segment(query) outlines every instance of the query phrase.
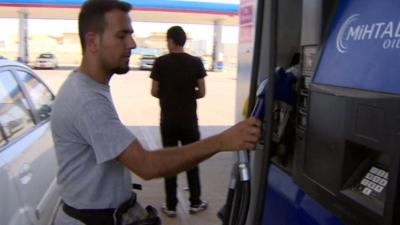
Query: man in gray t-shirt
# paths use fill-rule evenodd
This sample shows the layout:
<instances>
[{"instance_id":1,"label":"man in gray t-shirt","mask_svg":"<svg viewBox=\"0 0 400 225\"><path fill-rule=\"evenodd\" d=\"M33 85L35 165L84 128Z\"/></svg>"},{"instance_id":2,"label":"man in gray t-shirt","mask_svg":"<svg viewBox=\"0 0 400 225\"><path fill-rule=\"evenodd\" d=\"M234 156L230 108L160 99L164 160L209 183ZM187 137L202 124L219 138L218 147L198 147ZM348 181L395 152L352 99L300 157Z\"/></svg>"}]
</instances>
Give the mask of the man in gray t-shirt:
<instances>
[{"instance_id":1,"label":"man in gray t-shirt","mask_svg":"<svg viewBox=\"0 0 400 225\"><path fill-rule=\"evenodd\" d=\"M166 148L154 151L149 151L143 147L133 134L120 122L112 101L108 84L113 74L123 74L129 71L129 60L132 49L136 48L136 44L132 37L133 30L129 16L131 8L130 4L116 0L110 1L89 0L84 3L79 14L79 32L83 55L80 67L69 76L60 89L53 107L51 119L51 126L59 165L58 182L64 204L63 208L58 213L55 221L55 225L68 225L83 224L84 218L96 218L102 216L101 222L86 222L87 225L97 224L108 225L114 225L111 212L131 196L130 171L146 180L156 178L170 176L189 169L206 159L219 152L254 148L260 136L260 130L261 122L253 117L243 121L215 136L181 147Z\"/></svg>"},{"instance_id":2,"label":"man in gray t-shirt","mask_svg":"<svg viewBox=\"0 0 400 225\"><path fill-rule=\"evenodd\" d=\"M55 143L60 170L58 174L58 181L61 188L61 195L64 201L68 204L94 209L101 207L114 208L130 197L130 175L124 165L115 160L135 139L134 135L120 122L112 101L108 85L98 83L77 70L72 72L61 88L55 101L51 124Z\"/></svg>"},{"instance_id":3,"label":"man in gray t-shirt","mask_svg":"<svg viewBox=\"0 0 400 225\"><path fill-rule=\"evenodd\" d=\"M86 209L92 209L115 208L131 196L131 183L129 171L119 162L115 160L135 139L134 135L121 123L112 102L109 86L96 82L78 70L71 73L61 88L55 101L51 119L51 123L59 167L58 180L63 201L68 205Z\"/></svg>"}]
</instances>

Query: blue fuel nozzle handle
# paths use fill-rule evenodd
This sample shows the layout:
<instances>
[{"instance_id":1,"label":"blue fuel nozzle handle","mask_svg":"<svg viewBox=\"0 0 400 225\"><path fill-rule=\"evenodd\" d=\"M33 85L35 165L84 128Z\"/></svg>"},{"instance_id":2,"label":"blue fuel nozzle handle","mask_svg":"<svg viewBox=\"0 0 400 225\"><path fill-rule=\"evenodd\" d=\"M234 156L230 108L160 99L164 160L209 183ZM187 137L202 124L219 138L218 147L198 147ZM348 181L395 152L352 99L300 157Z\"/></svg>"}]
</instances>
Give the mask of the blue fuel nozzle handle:
<instances>
[{"instance_id":1,"label":"blue fuel nozzle handle","mask_svg":"<svg viewBox=\"0 0 400 225\"><path fill-rule=\"evenodd\" d=\"M268 81L268 79L264 79L258 86L257 93L256 92L257 97L255 105L250 115L251 117L255 117L263 121L264 117L264 109L265 97ZM238 152L238 165L240 181L249 181L250 179L249 167L248 166L249 160L246 151L243 150Z\"/></svg>"},{"instance_id":2,"label":"blue fuel nozzle handle","mask_svg":"<svg viewBox=\"0 0 400 225\"><path fill-rule=\"evenodd\" d=\"M268 82L268 79L264 79L259 85L257 91L257 96L256 103L250 115L251 117L255 117L261 120L263 120L264 115L264 111L265 95Z\"/></svg>"}]
</instances>

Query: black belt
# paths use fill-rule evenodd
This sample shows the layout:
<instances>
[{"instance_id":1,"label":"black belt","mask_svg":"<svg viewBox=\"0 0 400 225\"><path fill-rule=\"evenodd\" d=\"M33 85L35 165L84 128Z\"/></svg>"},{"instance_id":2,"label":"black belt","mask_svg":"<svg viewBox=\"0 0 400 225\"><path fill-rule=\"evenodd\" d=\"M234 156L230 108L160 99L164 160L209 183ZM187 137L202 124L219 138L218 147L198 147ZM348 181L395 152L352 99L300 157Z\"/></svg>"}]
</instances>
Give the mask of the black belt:
<instances>
[{"instance_id":1,"label":"black belt","mask_svg":"<svg viewBox=\"0 0 400 225\"><path fill-rule=\"evenodd\" d=\"M121 224L122 215L131 207L134 207L136 203L136 195L133 191L130 198L119 206L117 209L112 208L104 209L77 209L63 202L63 210L67 215L80 221L87 225L110 225ZM129 225L161 225L161 221L157 214L157 210L150 206L145 207L147 214L144 218L140 218L136 221ZM114 215L117 217L114 224ZM137 206L141 207L140 205Z\"/></svg>"},{"instance_id":2,"label":"black belt","mask_svg":"<svg viewBox=\"0 0 400 225\"><path fill-rule=\"evenodd\" d=\"M111 208L105 209L77 209L64 203L63 204L63 210L67 215L76 219L82 222L87 225L114 225L113 212L114 214L115 209Z\"/></svg>"}]
</instances>

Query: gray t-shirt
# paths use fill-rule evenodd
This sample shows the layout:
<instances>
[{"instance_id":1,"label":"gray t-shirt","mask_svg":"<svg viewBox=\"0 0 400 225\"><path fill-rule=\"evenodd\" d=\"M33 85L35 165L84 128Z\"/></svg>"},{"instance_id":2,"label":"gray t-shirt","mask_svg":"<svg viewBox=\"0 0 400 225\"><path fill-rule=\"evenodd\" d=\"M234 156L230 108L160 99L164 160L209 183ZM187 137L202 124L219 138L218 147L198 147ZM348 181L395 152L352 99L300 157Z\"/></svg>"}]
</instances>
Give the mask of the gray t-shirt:
<instances>
[{"instance_id":1,"label":"gray t-shirt","mask_svg":"<svg viewBox=\"0 0 400 225\"><path fill-rule=\"evenodd\" d=\"M98 83L87 76L78 71L73 71L61 87L55 101L51 117L51 124L57 159L59 164L58 183L63 201L73 207L80 209L93 209L114 208L131 196L131 181L129 171L116 159L136 138L120 121L112 101L109 86Z\"/></svg>"}]
</instances>

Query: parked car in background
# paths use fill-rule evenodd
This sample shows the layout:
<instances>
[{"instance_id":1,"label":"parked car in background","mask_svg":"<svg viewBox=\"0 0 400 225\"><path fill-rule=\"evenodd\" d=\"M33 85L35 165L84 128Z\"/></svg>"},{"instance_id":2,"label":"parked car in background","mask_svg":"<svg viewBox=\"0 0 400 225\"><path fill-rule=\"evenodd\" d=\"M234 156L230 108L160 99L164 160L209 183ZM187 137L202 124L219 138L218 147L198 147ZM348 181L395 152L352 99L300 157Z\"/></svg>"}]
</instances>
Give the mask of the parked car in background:
<instances>
[{"instance_id":1,"label":"parked car in background","mask_svg":"<svg viewBox=\"0 0 400 225\"><path fill-rule=\"evenodd\" d=\"M51 113L52 105L55 97L46 84L28 67L20 63L7 60L0 60L0 185L0 225L6 225L51 224L60 205L60 198L56 182L57 164L54 147L50 130L49 118Z\"/></svg>"},{"instance_id":2,"label":"parked car in background","mask_svg":"<svg viewBox=\"0 0 400 225\"><path fill-rule=\"evenodd\" d=\"M141 57L140 64L140 69L143 70L151 70L153 67L153 65L157 57L156 55L144 55Z\"/></svg>"},{"instance_id":3,"label":"parked car in background","mask_svg":"<svg viewBox=\"0 0 400 225\"><path fill-rule=\"evenodd\" d=\"M132 50L132 65L136 68L143 70L151 70L153 66L154 62L157 57L161 55L161 51L160 49L152 48L140 48L140 47Z\"/></svg>"},{"instance_id":4,"label":"parked car in background","mask_svg":"<svg viewBox=\"0 0 400 225\"><path fill-rule=\"evenodd\" d=\"M41 53L36 59L33 66L36 69L54 69L58 67L58 62L56 57L55 54L51 53Z\"/></svg>"}]
</instances>

